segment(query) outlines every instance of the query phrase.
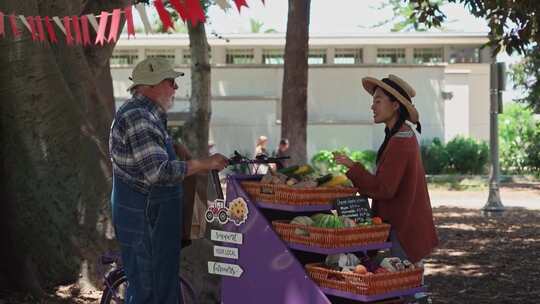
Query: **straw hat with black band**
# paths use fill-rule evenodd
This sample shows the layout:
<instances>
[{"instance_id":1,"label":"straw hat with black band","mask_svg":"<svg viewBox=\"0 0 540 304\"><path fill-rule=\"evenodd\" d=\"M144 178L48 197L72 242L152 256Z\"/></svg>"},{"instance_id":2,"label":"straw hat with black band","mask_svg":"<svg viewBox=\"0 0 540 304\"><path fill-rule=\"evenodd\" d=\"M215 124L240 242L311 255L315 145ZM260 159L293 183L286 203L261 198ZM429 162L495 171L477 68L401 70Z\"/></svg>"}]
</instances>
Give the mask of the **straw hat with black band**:
<instances>
[{"instance_id":1,"label":"straw hat with black band","mask_svg":"<svg viewBox=\"0 0 540 304\"><path fill-rule=\"evenodd\" d=\"M372 77L364 77L362 80L362 84L365 89L370 95L374 94L376 88L380 87L395 97L406 109L408 113L407 120L417 125L416 129L421 133L421 126L419 120L419 116L418 112L412 103L412 99L416 94L415 90L406 82L402 79L395 75L389 73L389 76L380 80Z\"/></svg>"}]
</instances>

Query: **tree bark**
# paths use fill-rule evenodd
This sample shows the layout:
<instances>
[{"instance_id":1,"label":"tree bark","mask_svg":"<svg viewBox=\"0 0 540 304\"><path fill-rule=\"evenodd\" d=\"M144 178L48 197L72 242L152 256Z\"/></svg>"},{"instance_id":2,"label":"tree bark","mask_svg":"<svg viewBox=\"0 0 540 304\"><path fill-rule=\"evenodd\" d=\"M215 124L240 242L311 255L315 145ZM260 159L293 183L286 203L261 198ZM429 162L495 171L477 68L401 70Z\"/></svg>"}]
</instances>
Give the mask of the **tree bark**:
<instances>
[{"instance_id":1,"label":"tree bark","mask_svg":"<svg viewBox=\"0 0 540 304\"><path fill-rule=\"evenodd\" d=\"M66 45L63 33L58 30L59 43L54 45L32 41L30 34L19 20L17 24L23 35L17 39L8 31L8 36L0 40L0 94L0 129L2 141L2 187L4 198L0 206L1 227L0 234L1 257L0 276L13 284L0 288L15 289L38 296L43 295L42 288L77 280L86 259L91 274L95 274L96 255L110 246L111 231L109 204L111 170L108 155L108 132L114 111L114 100L109 62L114 44L87 47ZM0 11L31 16L70 16L98 12L128 5L128 0L80 2L66 0L26 1L6 0L0 4Z\"/></svg>"},{"instance_id":2,"label":"tree bark","mask_svg":"<svg viewBox=\"0 0 540 304\"><path fill-rule=\"evenodd\" d=\"M211 68L209 62L209 47L205 30L205 26L202 22L196 26L192 26L188 21L188 30L190 42L190 48L192 64L191 65L191 86L190 109L190 116L184 127L184 134L186 143L192 152L195 158L199 158L208 157L208 146L209 128L211 113ZM207 194L208 176L200 174L197 178L197 193L203 202L207 202Z\"/></svg>"},{"instance_id":3,"label":"tree bark","mask_svg":"<svg viewBox=\"0 0 540 304\"><path fill-rule=\"evenodd\" d=\"M306 163L307 159L307 96L308 74L308 50L309 30L310 0L289 0L288 13L284 66L284 76L282 93L281 130L281 134L282 138L288 138L290 142L289 154L291 158L290 164L299 164Z\"/></svg>"}]
</instances>

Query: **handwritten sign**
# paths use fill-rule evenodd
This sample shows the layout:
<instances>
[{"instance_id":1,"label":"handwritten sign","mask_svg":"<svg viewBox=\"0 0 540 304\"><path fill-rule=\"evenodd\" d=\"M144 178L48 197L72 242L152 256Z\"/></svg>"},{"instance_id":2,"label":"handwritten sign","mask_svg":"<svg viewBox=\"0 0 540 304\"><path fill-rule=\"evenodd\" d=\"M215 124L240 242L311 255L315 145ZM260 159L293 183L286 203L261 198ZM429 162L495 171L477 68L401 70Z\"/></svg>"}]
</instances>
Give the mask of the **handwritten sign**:
<instances>
[{"instance_id":1,"label":"handwritten sign","mask_svg":"<svg viewBox=\"0 0 540 304\"><path fill-rule=\"evenodd\" d=\"M227 258L234 259L238 259L238 248L219 246L215 245L214 247L213 245L214 252L214 256L217 257Z\"/></svg>"},{"instance_id":2,"label":"handwritten sign","mask_svg":"<svg viewBox=\"0 0 540 304\"><path fill-rule=\"evenodd\" d=\"M243 273L243 269L238 265L234 264L224 263L209 261L208 264L208 273L239 278L242 274Z\"/></svg>"},{"instance_id":3,"label":"handwritten sign","mask_svg":"<svg viewBox=\"0 0 540 304\"><path fill-rule=\"evenodd\" d=\"M358 196L350 196L352 197L339 198L333 201L334 208L337 210L338 215L343 216L350 218L354 220L358 223L363 222L372 217L371 210L368 199L366 197Z\"/></svg>"},{"instance_id":4,"label":"handwritten sign","mask_svg":"<svg viewBox=\"0 0 540 304\"><path fill-rule=\"evenodd\" d=\"M243 236L241 233L237 233L212 229L211 232L211 240L214 241L237 244L242 244L243 242Z\"/></svg>"}]
</instances>

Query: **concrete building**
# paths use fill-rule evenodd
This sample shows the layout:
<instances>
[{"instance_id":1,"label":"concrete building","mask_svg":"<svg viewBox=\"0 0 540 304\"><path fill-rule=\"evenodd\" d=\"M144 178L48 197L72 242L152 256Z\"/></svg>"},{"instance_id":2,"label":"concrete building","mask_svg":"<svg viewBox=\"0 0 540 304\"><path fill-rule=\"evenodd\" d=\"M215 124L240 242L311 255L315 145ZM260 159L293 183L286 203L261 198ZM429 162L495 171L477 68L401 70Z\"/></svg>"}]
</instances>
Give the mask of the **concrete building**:
<instances>
[{"instance_id":1,"label":"concrete building","mask_svg":"<svg viewBox=\"0 0 540 304\"><path fill-rule=\"evenodd\" d=\"M308 153L310 157L319 150L346 147L352 150L377 150L384 137L383 126L373 124L370 97L361 86L361 78L367 76L380 78L392 73L404 78L417 90L417 96L412 100L419 111L423 130L419 140L428 140L437 137L446 142L459 134L483 140L489 140L489 65L491 58L488 48L479 49L488 39L486 33L388 33L333 36L311 36L309 44L308 125ZM276 147L280 137L280 101L282 89L285 36L281 34L234 34L219 38L209 37L212 69L212 113L210 137L215 143L218 151L227 155L236 150L252 153L256 139L260 134L270 137L269 148ZM187 35L167 34L145 36L141 34L135 39L121 38L111 58L111 69L117 106L129 97L126 89L130 83L128 79L134 64L148 56L168 57L186 75L179 83L171 124L182 124L182 113L189 111L190 67L189 39Z\"/></svg>"}]
</instances>

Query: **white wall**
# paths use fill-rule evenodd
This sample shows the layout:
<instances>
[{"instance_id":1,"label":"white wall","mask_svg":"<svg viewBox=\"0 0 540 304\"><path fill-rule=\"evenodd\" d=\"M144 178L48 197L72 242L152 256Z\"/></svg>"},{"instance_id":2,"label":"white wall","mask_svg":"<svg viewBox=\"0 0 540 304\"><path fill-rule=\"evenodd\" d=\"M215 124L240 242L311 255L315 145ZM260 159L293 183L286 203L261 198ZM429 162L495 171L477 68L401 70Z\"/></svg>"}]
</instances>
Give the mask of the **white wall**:
<instances>
[{"instance_id":1,"label":"white wall","mask_svg":"<svg viewBox=\"0 0 540 304\"><path fill-rule=\"evenodd\" d=\"M447 126L444 138L446 142L459 135L469 136L477 139L489 141L489 75L490 69L489 64L451 64L446 68L445 83L445 91L453 93L452 99L445 101L448 113L445 117L445 121Z\"/></svg>"},{"instance_id":2,"label":"white wall","mask_svg":"<svg viewBox=\"0 0 540 304\"><path fill-rule=\"evenodd\" d=\"M437 137L446 139L449 135L469 131L470 135L484 137L489 128L488 97L489 69L470 64L458 68L468 73L446 73L451 66L385 65L336 65L312 66L309 70L308 95L308 151L309 157L320 149L330 149L348 147L353 150L377 150L384 137L383 126L372 124L371 97L362 87L361 79L366 76L381 78L391 73L402 77L416 89L417 96L412 99L419 112L422 129L421 140ZM235 149L252 153L256 138L261 135L269 136L269 149L275 149L280 136L280 100L283 77L283 66L256 65L252 66L230 66L212 67L212 115L210 135L219 151L226 154L232 153ZM185 111L189 110L190 70L186 67L176 68L187 74L178 81L180 87L176 94L177 100L172 111ZM131 68L111 68L116 101L122 102L128 95L125 90L130 84L128 77L131 73ZM454 98L459 98L458 104L442 100L441 90L455 90ZM466 110L460 111L464 107L468 107L469 114L468 123L462 124L460 120L466 121ZM457 65L451 65L454 70ZM469 96L467 100L462 96ZM445 130L445 123L449 128Z\"/></svg>"}]
</instances>

